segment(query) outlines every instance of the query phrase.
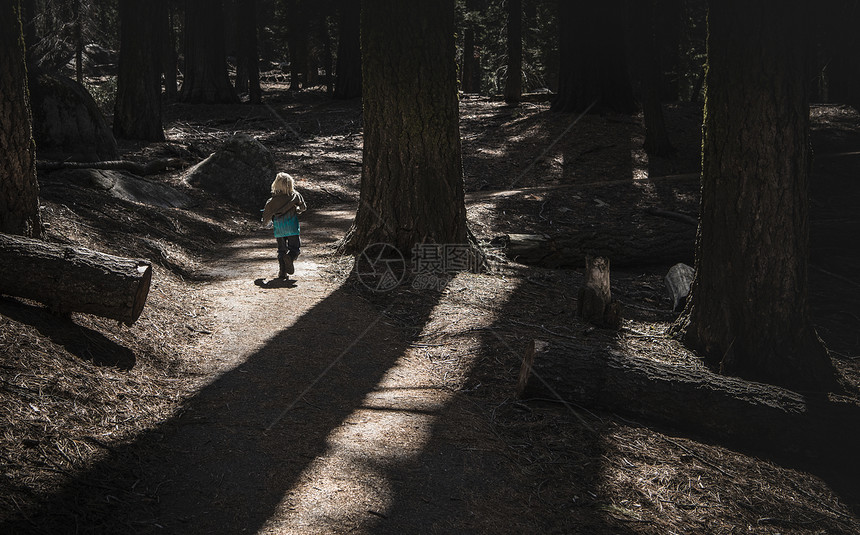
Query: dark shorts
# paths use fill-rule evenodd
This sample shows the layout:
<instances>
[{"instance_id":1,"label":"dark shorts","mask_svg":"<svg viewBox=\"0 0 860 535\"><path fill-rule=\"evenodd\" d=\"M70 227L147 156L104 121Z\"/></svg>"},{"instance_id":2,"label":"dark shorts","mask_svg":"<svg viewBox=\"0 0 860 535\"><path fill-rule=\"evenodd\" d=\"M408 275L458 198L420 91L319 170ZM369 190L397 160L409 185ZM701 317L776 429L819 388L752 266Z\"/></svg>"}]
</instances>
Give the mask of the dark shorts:
<instances>
[{"instance_id":1,"label":"dark shorts","mask_svg":"<svg viewBox=\"0 0 860 535\"><path fill-rule=\"evenodd\" d=\"M276 238L278 245L278 252L279 256L287 254L294 260L299 256L300 252L301 241L299 235L293 235L289 236Z\"/></svg>"}]
</instances>

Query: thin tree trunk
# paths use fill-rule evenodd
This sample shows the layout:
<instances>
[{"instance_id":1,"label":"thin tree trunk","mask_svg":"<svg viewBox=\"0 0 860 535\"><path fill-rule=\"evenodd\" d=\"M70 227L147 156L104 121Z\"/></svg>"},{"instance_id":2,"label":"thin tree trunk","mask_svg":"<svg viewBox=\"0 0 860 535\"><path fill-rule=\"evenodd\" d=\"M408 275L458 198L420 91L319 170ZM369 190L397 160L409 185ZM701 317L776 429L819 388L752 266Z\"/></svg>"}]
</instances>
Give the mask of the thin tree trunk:
<instances>
[{"instance_id":1,"label":"thin tree trunk","mask_svg":"<svg viewBox=\"0 0 860 535\"><path fill-rule=\"evenodd\" d=\"M0 111L0 181L0 232L37 238L41 236L42 228L39 210L38 187L35 164L35 146L32 135L31 119L21 21L21 12L18 2L5 2L0 5Z\"/></svg>"},{"instance_id":2,"label":"thin tree trunk","mask_svg":"<svg viewBox=\"0 0 860 535\"><path fill-rule=\"evenodd\" d=\"M81 9L82 7L82 0L73 0L72 4L73 16L73 36L75 51L75 66L76 80L79 84L83 84L83 52L82 17Z\"/></svg>"},{"instance_id":3,"label":"thin tree trunk","mask_svg":"<svg viewBox=\"0 0 860 535\"><path fill-rule=\"evenodd\" d=\"M682 0L652 0L655 2L654 9L654 18L657 58L659 58L659 73L658 77L659 89L658 94L660 102L671 102L679 100L680 80L680 48L681 4Z\"/></svg>"},{"instance_id":4,"label":"thin tree trunk","mask_svg":"<svg viewBox=\"0 0 860 535\"><path fill-rule=\"evenodd\" d=\"M336 76L334 92L334 98L343 99L355 98L361 96L362 82L361 52L359 36L359 23L361 12L361 4L359 0L342 0L339 11L339 39L337 55Z\"/></svg>"},{"instance_id":5,"label":"thin tree trunk","mask_svg":"<svg viewBox=\"0 0 860 535\"><path fill-rule=\"evenodd\" d=\"M331 36L329 31L328 18L325 13L321 17L320 38L323 44L323 68L325 72L325 77L324 81L326 88L327 94L331 96L334 90L333 75L333 60L331 42Z\"/></svg>"},{"instance_id":6,"label":"thin tree trunk","mask_svg":"<svg viewBox=\"0 0 860 535\"><path fill-rule=\"evenodd\" d=\"M237 56L236 90L240 92L248 91L250 103L260 104L261 100L261 90L259 76L259 59L257 49L257 35L256 0L245 0L237 4L237 34L236 38L238 51Z\"/></svg>"},{"instance_id":7,"label":"thin tree trunk","mask_svg":"<svg viewBox=\"0 0 860 535\"><path fill-rule=\"evenodd\" d=\"M630 44L630 55L634 60L639 76L645 131L644 149L649 156L659 156L663 157L672 155L675 151L669 140L659 96L661 79L654 14L654 0L641 0L632 5L631 33L633 40Z\"/></svg>"},{"instance_id":8,"label":"thin tree trunk","mask_svg":"<svg viewBox=\"0 0 860 535\"><path fill-rule=\"evenodd\" d=\"M511 104L519 103L522 95L522 0L507 0L506 4L507 14L507 73L504 94L505 102Z\"/></svg>"},{"instance_id":9,"label":"thin tree trunk","mask_svg":"<svg viewBox=\"0 0 860 535\"><path fill-rule=\"evenodd\" d=\"M176 99L178 94L177 69L176 34L174 28L174 10L170 1L165 1L162 15L163 37L161 41L162 49L162 69L164 80L165 95L167 99L172 101Z\"/></svg>"},{"instance_id":10,"label":"thin tree trunk","mask_svg":"<svg viewBox=\"0 0 860 535\"><path fill-rule=\"evenodd\" d=\"M288 0L288 41L290 61L290 90L298 90L307 85L308 75L308 41L306 11L302 0Z\"/></svg>"},{"instance_id":11,"label":"thin tree trunk","mask_svg":"<svg viewBox=\"0 0 860 535\"><path fill-rule=\"evenodd\" d=\"M710 4L703 155L703 177L700 225L696 249L696 276L686 309L674 328L687 345L699 351L723 373L802 390L829 390L837 387L835 370L827 352L811 324L807 296L809 167L810 163L806 23L809 14L805 3L784 4L777 9L764 0L719 0Z\"/></svg>"}]
</instances>

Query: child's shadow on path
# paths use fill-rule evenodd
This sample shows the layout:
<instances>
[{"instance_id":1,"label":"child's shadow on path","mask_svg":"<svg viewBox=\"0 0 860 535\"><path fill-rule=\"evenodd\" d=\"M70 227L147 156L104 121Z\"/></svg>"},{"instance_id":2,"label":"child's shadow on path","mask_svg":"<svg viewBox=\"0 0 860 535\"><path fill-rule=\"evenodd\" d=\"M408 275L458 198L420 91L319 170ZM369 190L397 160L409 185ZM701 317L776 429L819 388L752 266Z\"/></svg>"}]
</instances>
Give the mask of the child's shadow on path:
<instances>
[{"instance_id":1,"label":"child's shadow on path","mask_svg":"<svg viewBox=\"0 0 860 535\"><path fill-rule=\"evenodd\" d=\"M267 289L290 288L296 287L297 280L283 279L275 278L267 282L264 278L259 278L254 281L254 285Z\"/></svg>"}]
</instances>

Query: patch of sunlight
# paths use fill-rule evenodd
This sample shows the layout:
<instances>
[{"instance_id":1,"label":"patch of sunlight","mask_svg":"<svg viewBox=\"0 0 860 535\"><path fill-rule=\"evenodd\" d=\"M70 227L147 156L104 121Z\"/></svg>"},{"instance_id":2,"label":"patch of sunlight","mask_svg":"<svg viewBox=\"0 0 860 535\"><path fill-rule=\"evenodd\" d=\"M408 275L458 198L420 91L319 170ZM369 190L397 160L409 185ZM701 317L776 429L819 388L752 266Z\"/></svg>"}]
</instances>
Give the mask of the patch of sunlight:
<instances>
[{"instance_id":1,"label":"patch of sunlight","mask_svg":"<svg viewBox=\"0 0 860 535\"><path fill-rule=\"evenodd\" d=\"M432 436L438 415L457 393L455 385L440 382L439 361L433 361L420 351L407 350L384 375L374 389L367 394L361 404L328 435L326 451L309 463L294 486L287 492L275 511L258 534L324 534L354 532L373 533L380 519L387 515L398 497L389 474L402 471L403 467L418 461ZM498 278L463 273L456 276L449 282L448 288L470 289L477 299L491 289L497 292ZM446 334L462 334L459 328L445 319L451 303L443 299L435 306L423 329L443 334L438 322L443 321L454 331ZM481 341L471 337L469 342L461 341L459 351L476 353ZM491 327L494 315L474 316L469 325ZM501 299L500 305L509 298L518 285L509 285L509 294ZM438 347L443 352L449 349Z\"/></svg>"},{"instance_id":2,"label":"patch of sunlight","mask_svg":"<svg viewBox=\"0 0 860 535\"><path fill-rule=\"evenodd\" d=\"M287 494L260 533L298 533L307 534L370 530L393 504L395 497L388 473L418 457L431 436L437 414L453 394L430 388L404 386L404 381L410 385L415 378L408 375L416 370L408 364L409 356L403 356L374 390L367 395L362 405L353 412L329 435L327 451L316 459L304 470L297 483Z\"/></svg>"},{"instance_id":3,"label":"patch of sunlight","mask_svg":"<svg viewBox=\"0 0 860 535\"><path fill-rule=\"evenodd\" d=\"M634 181L641 180L648 180L649 176L648 168L649 162L648 156L643 147L637 145L634 139L633 148L631 150L632 178Z\"/></svg>"}]
</instances>

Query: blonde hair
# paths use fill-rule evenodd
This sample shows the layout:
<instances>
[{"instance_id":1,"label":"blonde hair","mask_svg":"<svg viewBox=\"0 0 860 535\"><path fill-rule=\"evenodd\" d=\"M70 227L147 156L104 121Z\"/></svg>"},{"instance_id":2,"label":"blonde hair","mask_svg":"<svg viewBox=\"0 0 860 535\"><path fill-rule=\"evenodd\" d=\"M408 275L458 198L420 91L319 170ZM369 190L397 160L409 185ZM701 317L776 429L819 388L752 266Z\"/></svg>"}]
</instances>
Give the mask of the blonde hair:
<instances>
[{"instance_id":1,"label":"blonde hair","mask_svg":"<svg viewBox=\"0 0 860 535\"><path fill-rule=\"evenodd\" d=\"M287 194L292 195L294 192L294 180L292 176L285 172L278 172L271 186L271 192L273 195L278 194Z\"/></svg>"}]
</instances>

